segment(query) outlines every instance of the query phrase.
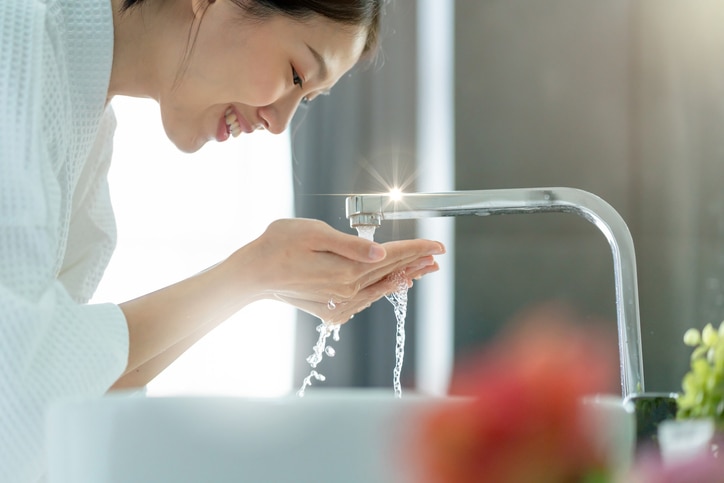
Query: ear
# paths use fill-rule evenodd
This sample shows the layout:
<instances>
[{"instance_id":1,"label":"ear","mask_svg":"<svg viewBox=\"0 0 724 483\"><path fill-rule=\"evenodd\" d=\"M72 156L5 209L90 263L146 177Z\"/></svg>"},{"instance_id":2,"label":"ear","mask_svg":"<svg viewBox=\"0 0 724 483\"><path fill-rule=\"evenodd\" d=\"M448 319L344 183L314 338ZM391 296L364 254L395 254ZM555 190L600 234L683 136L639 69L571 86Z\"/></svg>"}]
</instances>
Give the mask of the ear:
<instances>
[{"instance_id":1,"label":"ear","mask_svg":"<svg viewBox=\"0 0 724 483\"><path fill-rule=\"evenodd\" d=\"M215 0L190 0L191 2L192 11L196 20L199 20L209 6L215 2Z\"/></svg>"}]
</instances>

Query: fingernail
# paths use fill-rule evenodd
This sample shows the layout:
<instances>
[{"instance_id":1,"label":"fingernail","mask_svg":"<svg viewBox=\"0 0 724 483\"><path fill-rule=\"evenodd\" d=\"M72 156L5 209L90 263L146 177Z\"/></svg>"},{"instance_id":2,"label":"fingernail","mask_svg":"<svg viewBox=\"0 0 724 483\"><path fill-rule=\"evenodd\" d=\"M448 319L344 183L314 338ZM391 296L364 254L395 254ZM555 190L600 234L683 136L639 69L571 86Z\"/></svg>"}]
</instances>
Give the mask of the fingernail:
<instances>
[{"instance_id":1,"label":"fingernail","mask_svg":"<svg viewBox=\"0 0 724 483\"><path fill-rule=\"evenodd\" d=\"M408 268L412 271L421 269L432 265L437 262L433 259L429 258L425 258L423 259L418 261Z\"/></svg>"},{"instance_id":2,"label":"fingernail","mask_svg":"<svg viewBox=\"0 0 724 483\"><path fill-rule=\"evenodd\" d=\"M437 244L437 247L431 250L430 250L428 254L433 255L440 255L445 253L446 251L443 245L441 244Z\"/></svg>"},{"instance_id":3,"label":"fingernail","mask_svg":"<svg viewBox=\"0 0 724 483\"><path fill-rule=\"evenodd\" d=\"M369 259L376 261L381 260L386 256L386 251L381 245L377 244L370 245L369 255Z\"/></svg>"},{"instance_id":4,"label":"fingernail","mask_svg":"<svg viewBox=\"0 0 724 483\"><path fill-rule=\"evenodd\" d=\"M440 267L436 264L433 264L427 267L424 267L424 271L417 276L416 279L420 279L422 276L433 273L439 271Z\"/></svg>"}]
</instances>

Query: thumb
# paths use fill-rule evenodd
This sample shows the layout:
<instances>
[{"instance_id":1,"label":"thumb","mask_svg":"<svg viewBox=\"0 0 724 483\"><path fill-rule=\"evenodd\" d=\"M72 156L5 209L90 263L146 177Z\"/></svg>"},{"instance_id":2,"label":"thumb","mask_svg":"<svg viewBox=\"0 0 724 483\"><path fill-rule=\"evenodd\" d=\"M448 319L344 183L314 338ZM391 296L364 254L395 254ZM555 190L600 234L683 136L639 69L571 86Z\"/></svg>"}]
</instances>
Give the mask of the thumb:
<instances>
[{"instance_id":1,"label":"thumb","mask_svg":"<svg viewBox=\"0 0 724 483\"><path fill-rule=\"evenodd\" d=\"M384 247L379 243L356 236L339 232L334 229L334 233L331 237L327 238L328 242L327 246L320 247L325 250L355 261L370 263L381 261L386 257L387 253Z\"/></svg>"}]
</instances>

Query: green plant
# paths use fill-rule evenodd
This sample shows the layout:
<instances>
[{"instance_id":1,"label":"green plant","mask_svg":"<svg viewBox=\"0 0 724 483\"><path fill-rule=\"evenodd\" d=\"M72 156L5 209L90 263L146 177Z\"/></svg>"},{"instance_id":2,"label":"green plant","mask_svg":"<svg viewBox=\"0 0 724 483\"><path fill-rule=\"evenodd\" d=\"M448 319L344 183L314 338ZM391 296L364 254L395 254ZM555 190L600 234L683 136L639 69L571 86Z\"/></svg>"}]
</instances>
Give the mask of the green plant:
<instances>
[{"instance_id":1,"label":"green plant","mask_svg":"<svg viewBox=\"0 0 724 483\"><path fill-rule=\"evenodd\" d=\"M684 335L684 344L694 348L691 356L690 369L684 377L682 383L683 392L678 399L677 419L704 418L713 418L719 429L724 429L724 321L717 330L710 323L701 331L691 328Z\"/></svg>"}]
</instances>

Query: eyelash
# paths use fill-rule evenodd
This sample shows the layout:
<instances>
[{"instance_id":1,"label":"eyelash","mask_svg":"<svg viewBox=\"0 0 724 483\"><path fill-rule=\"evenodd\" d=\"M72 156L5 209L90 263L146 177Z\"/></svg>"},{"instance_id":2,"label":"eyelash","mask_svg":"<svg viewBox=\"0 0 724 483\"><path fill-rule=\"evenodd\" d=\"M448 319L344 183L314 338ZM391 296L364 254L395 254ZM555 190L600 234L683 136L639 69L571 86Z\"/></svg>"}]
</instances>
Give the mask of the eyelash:
<instances>
[{"instance_id":1,"label":"eyelash","mask_svg":"<svg viewBox=\"0 0 724 483\"><path fill-rule=\"evenodd\" d=\"M294 67L292 67L292 72L293 84L298 85L299 85L300 89L303 88L303 84L304 82L303 80Z\"/></svg>"}]
</instances>

